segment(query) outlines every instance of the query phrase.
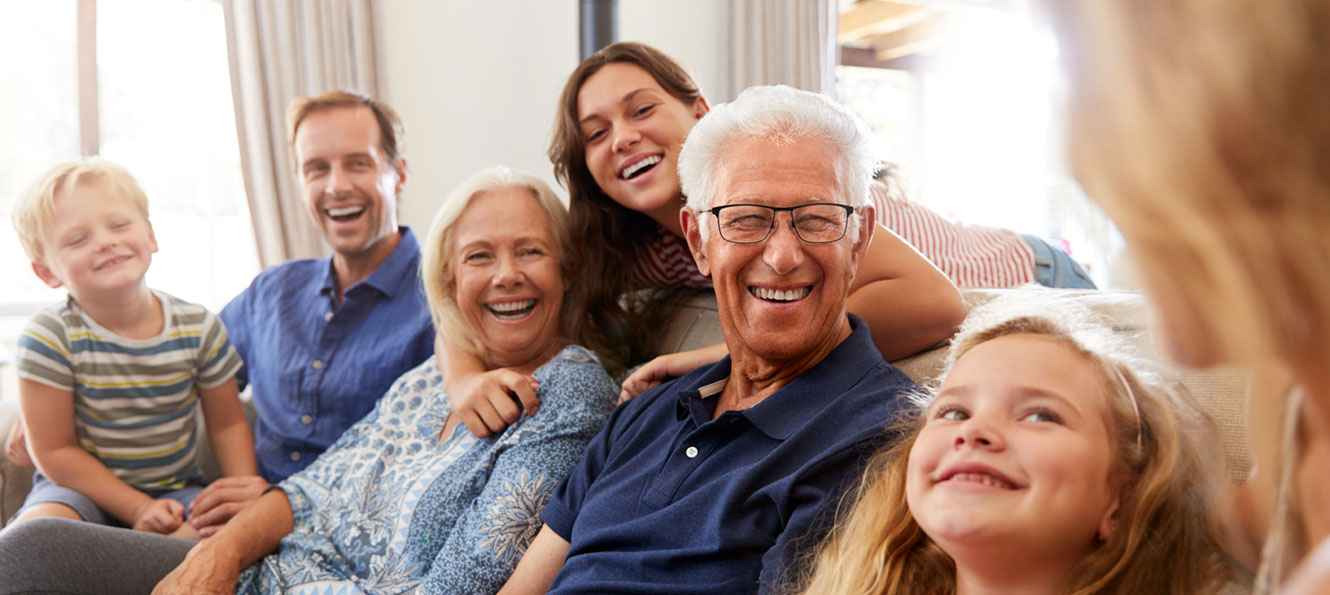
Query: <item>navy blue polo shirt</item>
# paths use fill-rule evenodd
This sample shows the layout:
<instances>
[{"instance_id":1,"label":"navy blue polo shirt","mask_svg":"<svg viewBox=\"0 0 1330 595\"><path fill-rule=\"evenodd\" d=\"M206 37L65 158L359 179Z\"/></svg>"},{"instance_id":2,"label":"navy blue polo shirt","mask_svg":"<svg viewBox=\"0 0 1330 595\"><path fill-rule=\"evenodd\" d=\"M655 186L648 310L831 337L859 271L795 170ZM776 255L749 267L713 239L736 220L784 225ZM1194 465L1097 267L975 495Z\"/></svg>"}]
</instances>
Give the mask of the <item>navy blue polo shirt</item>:
<instances>
[{"instance_id":1,"label":"navy blue polo shirt","mask_svg":"<svg viewBox=\"0 0 1330 595\"><path fill-rule=\"evenodd\" d=\"M867 457L885 441L885 428L901 405L900 395L915 386L904 373L884 361L872 343L867 323L849 314L852 333L823 360L793 382L747 410L726 412L711 421L717 399L730 374L729 357L648 391L615 410L606 428L593 439L584 458L555 492L542 515L545 523L571 546L550 593L729 593L765 591L775 587L784 567L800 549L814 544L816 536L807 534L825 505L834 505L843 487L857 478Z\"/></svg>"}]
</instances>

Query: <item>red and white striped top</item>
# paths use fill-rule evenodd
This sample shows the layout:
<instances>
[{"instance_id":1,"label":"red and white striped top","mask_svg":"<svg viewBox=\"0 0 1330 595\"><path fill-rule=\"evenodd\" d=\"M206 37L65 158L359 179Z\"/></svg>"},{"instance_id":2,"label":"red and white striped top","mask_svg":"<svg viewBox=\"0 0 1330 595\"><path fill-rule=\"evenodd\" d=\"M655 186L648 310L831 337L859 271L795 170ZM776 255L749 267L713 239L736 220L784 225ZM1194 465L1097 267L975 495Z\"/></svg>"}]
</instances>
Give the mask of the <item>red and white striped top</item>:
<instances>
[{"instance_id":1,"label":"red and white striped top","mask_svg":"<svg viewBox=\"0 0 1330 595\"><path fill-rule=\"evenodd\" d=\"M995 288L1020 286L1035 281L1033 251L1021 235L1007 229L970 225L952 221L920 204L892 198L884 185L876 182L870 185L872 202L877 210L878 222L894 232L921 252L958 286L964 288Z\"/></svg>"},{"instance_id":2,"label":"red and white striped top","mask_svg":"<svg viewBox=\"0 0 1330 595\"><path fill-rule=\"evenodd\" d=\"M647 245L646 258L635 262L632 273L632 282L635 289L666 287L683 287L691 289L712 289L711 280L700 273L684 239L660 227L659 232Z\"/></svg>"},{"instance_id":3,"label":"red and white striped top","mask_svg":"<svg viewBox=\"0 0 1330 595\"><path fill-rule=\"evenodd\" d=\"M916 203L891 198L885 185L873 183L870 194L877 213L877 222L891 230L919 251L961 288L983 287L992 288L1020 286L1035 281L1033 251L1019 234L1006 229L969 225L952 221ZM662 228L648 244L645 258L635 263L632 273L634 288L667 287L684 287L694 289L711 289L711 280L700 273L684 240Z\"/></svg>"}]
</instances>

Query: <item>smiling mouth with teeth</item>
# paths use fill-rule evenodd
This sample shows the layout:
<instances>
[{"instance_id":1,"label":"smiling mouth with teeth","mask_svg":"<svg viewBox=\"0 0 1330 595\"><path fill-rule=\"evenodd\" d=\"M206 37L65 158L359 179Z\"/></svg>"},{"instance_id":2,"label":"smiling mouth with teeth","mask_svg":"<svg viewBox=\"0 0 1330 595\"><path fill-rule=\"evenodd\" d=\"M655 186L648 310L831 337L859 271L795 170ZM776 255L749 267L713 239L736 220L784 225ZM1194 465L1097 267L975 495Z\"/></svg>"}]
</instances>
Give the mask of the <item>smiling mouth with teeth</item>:
<instances>
[{"instance_id":1,"label":"smiling mouth with teeth","mask_svg":"<svg viewBox=\"0 0 1330 595\"><path fill-rule=\"evenodd\" d=\"M751 295L763 300L777 302L789 302L798 300L804 298L811 292L812 285L796 289L780 290L750 286L748 289Z\"/></svg>"},{"instance_id":2,"label":"smiling mouth with teeth","mask_svg":"<svg viewBox=\"0 0 1330 595\"><path fill-rule=\"evenodd\" d=\"M958 473L942 481L947 482L964 482L977 483L996 488L1006 490L1011 490L1016 489L1014 485L997 477L983 473Z\"/></svg>"},{"instance_id":3,"label":"smiling mouth with teeth","mask_svg":"<svg viewBox=\"0 0 1330 595\"><path fill-rule=\"evenodd\" d=\"M365 206L351 206L347 207L326 209L325 212L329 217L337 221L348 221L355 218L365 211Z\"/></svg>"},{"instance_id":4,"label":"smiling mouth with teeth","mask_svg":"<svg viewBox=\"0 0 1330 595\"><path fill-rule=\"evenodd\" d=\"M129 255L124 255L122 256L118 256L105 261L93 268L99 271L104 269L113 267L131 259Z\"/></svg>"},{"instance_id":5,"label":"smiling mouth with teeth","mask_svg":"<svg viewBox=\"0 0 1330 595\"><path fill-rule=\"evenodd\" d=\"M646 171L662 161L662 156L655 155L641 160L621 170L620 175L621 179L630 179L638 174Z\"/></svg>"},{"instance_id":6,"label":"smiling mouth with teeth","mask_svg":"<svg viewBox=\"0 0 1330 595\"><path fill-rule=\"evenodd\" d=\"M529 299L520 301L486 304L486 306L494 316L502 320L515 320L520 319L526 316L533 310L536 303L536 299Z\"/></svg>"}]
</instances>

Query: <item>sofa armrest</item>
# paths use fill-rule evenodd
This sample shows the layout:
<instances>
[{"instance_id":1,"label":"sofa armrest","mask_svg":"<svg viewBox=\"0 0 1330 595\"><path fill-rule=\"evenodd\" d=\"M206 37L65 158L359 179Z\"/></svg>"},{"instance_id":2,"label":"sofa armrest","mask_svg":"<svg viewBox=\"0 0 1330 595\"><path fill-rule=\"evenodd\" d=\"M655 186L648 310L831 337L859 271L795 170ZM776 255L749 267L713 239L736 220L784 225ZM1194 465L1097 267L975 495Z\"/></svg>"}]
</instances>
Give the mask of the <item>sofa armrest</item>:
<instances>
[{"instance_id":1,"label":"sofa armrest","mask_svg":"<svg viewBox=\"0 0 1330 595\"><path fill-rule=\"evenodd\" d=\"M0 524L6 523L20 508L32 484L32 470L21 467L9 459L2 446L0 446ZM0 441L7 439L10 429L18 418L18 404L13 401L0 401Z\"/></svg>"}]
</instances>

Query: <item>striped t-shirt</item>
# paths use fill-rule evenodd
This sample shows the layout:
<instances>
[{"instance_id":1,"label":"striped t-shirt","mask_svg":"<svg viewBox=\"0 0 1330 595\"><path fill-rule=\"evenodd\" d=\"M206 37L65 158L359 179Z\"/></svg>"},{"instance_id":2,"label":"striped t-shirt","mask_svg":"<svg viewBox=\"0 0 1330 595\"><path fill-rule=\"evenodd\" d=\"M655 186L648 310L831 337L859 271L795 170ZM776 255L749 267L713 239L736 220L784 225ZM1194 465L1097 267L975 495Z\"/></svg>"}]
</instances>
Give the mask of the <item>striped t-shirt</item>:
<instances>
[{"instance_id":1,"label":"striped t-shirt","mask_svg":"<svg viewBox=\"0 0 1330 595\"><path fill-rule=\"evenodd\" d=\"M875 181L870 187L870 194L877 213L878 222L918 250L960 288L994 288L1015 287L1035 281L1033 251L1020 234L1006 229L965 224L952 221L918 203L893 197L885 185Z\"/></svg>"},{"instance_id":2,"label":"striped t-shirt","mask_svg":"<svg viewBox=\"0 0 1330 595\"><path fill-rule=\"evenodd\" d=\"M28 323L18 340L17 367L19 377L73 393L76 433L80 446L97 458L120 479L137 488L179 488L198 477L196 416L200 388L216 387L235 375L241 363L219 319L203 307L154 290L162 305L164 324L161 335L148 339L129 339L113 334L85 314L71 295L65 303L43 308Z\"/></svg>"},{"instance_id":3,"label":"striped t-shirt","mask_svg":"<svg viewBox=\"0 0 1330 595\"><path fill-rule=\"evenodd\" d=\"M1033 251L1021 235L1007 229L970 225L952 221L920 204L891 197L884 184L873 182L870 194L876 210L877 223L894 232L935 265L958 286L964 288L992 288L1015 287L1035 281ZM699 273L685 240L661 227L658 234L647 243L646 258L638 260L633 268L633 288L682 287L694 289L711 289L711 280Z\"/></svg>"}]
</instances>

